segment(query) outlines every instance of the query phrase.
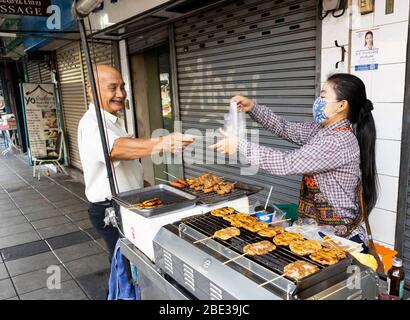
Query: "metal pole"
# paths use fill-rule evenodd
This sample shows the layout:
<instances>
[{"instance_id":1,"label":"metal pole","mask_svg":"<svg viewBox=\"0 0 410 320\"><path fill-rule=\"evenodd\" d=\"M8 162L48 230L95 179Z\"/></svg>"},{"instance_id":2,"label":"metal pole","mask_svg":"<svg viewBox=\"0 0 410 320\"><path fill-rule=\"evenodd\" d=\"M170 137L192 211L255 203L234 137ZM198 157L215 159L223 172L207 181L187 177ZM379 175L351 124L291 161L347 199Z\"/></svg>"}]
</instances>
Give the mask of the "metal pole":
<instances>
[{"instance_id":1,"label":"metal pole","mask_svg":"<svg viewBox=\"0 0 410 320\"><path fill-rule=\"evenodd\" d=\"M101 140L103 149L104 157L107 171L107 175L112 195L113 197L117 194L113 177L113 173L111 163L111 159L108 148L104 128L100 106L99 98L96 84L93 71L93 68L90 55L85 28L84 19L78 19L78 25L80 33L82 46L85 55L86 65L87 63L89 81L92 90L94 103L100 135Z\"/></svg>"}]
</instances>

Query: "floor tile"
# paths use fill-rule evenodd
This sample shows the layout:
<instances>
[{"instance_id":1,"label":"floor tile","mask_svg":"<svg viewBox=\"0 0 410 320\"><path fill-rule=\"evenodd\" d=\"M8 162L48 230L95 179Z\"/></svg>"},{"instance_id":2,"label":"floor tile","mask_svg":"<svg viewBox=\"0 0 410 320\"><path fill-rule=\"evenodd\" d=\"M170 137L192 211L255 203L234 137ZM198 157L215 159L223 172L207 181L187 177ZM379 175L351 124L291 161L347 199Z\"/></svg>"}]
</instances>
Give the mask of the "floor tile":
<instances>
[{"instance_id":1,"label":"floor tile","mask_svg":"<svg viewBox=\"0 0 410 320\"><path fill-rule=\"evenodd\" d=\"M109 270L106 270L99 272L79 277L77 280L80 283L82 287L93 300L106 300L107 298L108 287L109 277Z\"/></svg>"},{"instance_id":2,"label":"floor tile","mask_svg":"<svg viewBox=\"0 0 410 320\"><path fill-rule=\"evenodd\" d=\"M90 220L88 219L90 218L86 218L86 219L75 221L75 224L82 228L83 229L87 229L92 228L92 225Z\"/></svg>"},{"instance_id":3,"label":"floor tile","mask_svg":"<svg viewBox=\"0 0 410 320\"><path fill-rule=\"evenodd\" d=\"M17 295L12 283L10 279L3 279L5 280L0 280L0 300L8 299Z\"/></svg>"},{"instance_id":4,"label":"floor tile","mask_svg":"<svg viewBox=\"0 0 410 320\"><path fill-rule=\"evenodd\" d=\"M67 207L73 205L80 204L78 203L83 203L83 201L77 198L70 198L65 200L57 201L53 202L56 207L59 208Z\"/></svg>"},{"instance_id":5,"label":"floor tile","mask_svg":"<svg viewBox=\"0 0 410 320\"><path fill-rule=\"evenodd\" d=\"M39 199L43 198L40 194L34 191L32 193L26 194L14 194L12 197L15 202L18 203L22 201L26 201Z\"/></svg>"},{"instance_id":6,"label":"floor tile","mask_svg":"<svg viewBox=\"0 0 410 320\"><path fill-rule=\"evenodd\" d=\"M29 272L45 268L51 265L58 265L59 263L55 256L50 252L47 252L16 260L5 262L10 274L12 277Z\"/></svg>"},{"instance_id":7,"label":"floor tile","mask_svg":"<svg viewBox=\"0 0 410 320\"><path fill-rule=\"evenodd\" d=\"M8 211L17 209L17 208L12 202L8 202L6 203L0 204L0 212L6 212Z\"/></svg>"},{"instance_id":8,"label":"floor tile","mask_svg":"<svg viewBox=\"0 0 410 320\"><path fill-rule=\"evenodd\" d=\"M21 208L21 211L26 215L35 214L35 213L39 214L43 212L58 212L57 209L50 204L48 205L38 206L36 206Z\"/></svg>"},{"instance_id":9,"label":"floor tile","mask_svg":"<svg viewBox=\"0 0 410 320\"><path fill-rule=\"evenodd\" d=\"M27 223L27 222L26 218L23 215L19 216L13 217L1 219L1 226L2 228L17 225L23 223Z\"/></svg>"},{"instance_id":10,"label":"floor tile","mask_svg":"<svg viewBox=\"0 0 410 320\"><path fill-rule=\"evenodd\" d=\"M89 206L85 203L78 203L80 204L71 205L66 207L60 208L61 211L67 214L71 213L80 212L87 212Z\"/></svg>"},{"instance_id":11,"label":"floor tile","mask_svg":"<svg viewBox=\"0 0 410 320\"><path fill-rule=\"evenodd\" d=\"M109 269L110 267L107 253L100 253L100 254L89 256L76 260L66 263L66 266L71 273L77 278L85 275Z\"/></svg>"},{"instance_id":12,"label":"floor tile","mask_svg":"<svg viewBox=\"0 0 410 320\"><path fill-rule=\"evenodd\" d=\"M1 249L31 242L35 241L40 240L40 237L35 230L31 231L26 232L8 236L0 238L0 249Z\"/></svg>"},{"instance_id":13,"label":"floor tile","mask_svg":"<svg viewBox=\"0 0 410 320\"><path fill-rule=\"evenodd\" d=\"M73 223L69 222L70 223L60 225L52 226L46 228L40 229L38 231L41 235L45 239L58 236L67 234L79 231L79 228L75 225Z\"/></svg>"},{"instance_id":14,"label":"floor tile","mask_svg":"<svg viewBox=\"0 0 410 320\"><path fill-rule=\"evenodd\" d=\"M43 239L38 241L36 241L16 246L5 248L0 251L2 257L4 261L9 261L24 258L46 252L50 251L50 249Z\"/></svg>"},{"instance_id":15,"label":"floor tile","mask_svg":"<svg viewBox=\"0 0 410 320\"><path fill-rule=\"evenodd\" d=\"M38 270L17 276L12 278L16 289L19 295L43 288L47 288L47 280L52 276L54 277L49 280L52 284L56 284L54 276L59 276L55 272L53 267L52 269L44 268L45 269ZM60 278L60 282L64 282L72 279L68 273L62 265L57 265Z\"/></svg>"},{"instance_id":16,"label":"floor tile","mask_svg":"<svg viewBox=\"0 0 410 320\"><path fill-rule=\"evenodd\" d=\"M27 219L31 222L44 219L53 217L60 216L63 214L56 209L52 208L50 209L46 209L42 211L37 212L28 214L26 214Z\"/></svg>"},{"instance_id":17,"label":"floor tile","mask_svg":"<svg viewBox=\"0 0 410 320\"><path fill-rule=\"evenodd\" d=\"M99 238L101 239L96 239L96 243L97 241L101 247L104 248L105 252L108 252L109 251L106 243L104 240L105 239Z\"/></svg>"},{"instance_id":18,"label":"floor tile","mask_svg":"<svg viewBox=\"0 0 410 320\"><path fill-rule=\"evenodd\" d=\"M41 207L43 208L49 206L50 204L46 199L42 198L41 199L37 199L33 200L23 201L18 204L18 205L24 212L24 208L33 207L31 208L37 207Z\"/></svg>"},{"instance_id":19,"label":"floor tile","mask_svg":"<svg viewBox=\"0 0 410 320\"><path fill-rule=\"evenodd\" d=\"M10 235L21 233L34 230L32 226L28 222L15 225L6 227L2 227L1 224L2 223L0 219L0 238Z\"/></svg>"},{"instance_id":20,"label":"floor tile","mask_svg":"<svg viewBox=\"0 0 410 320\"><path fill-rule=\"evenodd\" d=\"M17 296L10 298L4 300L21 300L17 297L19 296Z\"/></svg>"},{"instance_id":21,"label":"floor tile","mask_svg":"<svg viewBox=\"0 0 410 320\"><path fill-rule=\"evenodd\" d=\"M51 290L45 288L21 295L20 298L22 300L83 300L86 296L79 286L72 280L61 283L61 289L57 289Z\"/></svg>"},{"instance_id":22,"label":"floor tile","mask_svg":"<svg viewBox=\"0 0 410 320\"><path fill-rule=\"evenodd\" d=\"M88 241L86 242L58 249L54 251L58 258L65 263L71 261L84 257L97 254L105 251L101 246L93 241Z\"/></svg>"},{"instance_id":23,"label":"floor tile","mask_svg":"<svg viewBox=\"0 0 410 320\"><path fill-rule=\"evenodd\" d=\"M54 193L45 193L44 196L46 196L47 199L54 203L58 201L62 201L66 199L68 199L66 198L72 195L70 193L62 192L56 192Z\"/></svg>"},{"instance_id":24,"label":"floor tile","mask_svg":"<svg viewBox=\"0 0 410 320\"><path fill-rule=\"evenodd\" d=\"M33 226L37 229L40 229L63 224L70 222L71 221L64 216L57 216L55 217L54 217L38 220L32 222Z\"/></svg>"},{"instance_id":25,"label":"floor tile","mask_svg":"<svg viewBox=\"0 0 410 320\"><path fill-rule=\"evenodd\" d=\"M12 209L5 211L0 210L0 221L5 218L13 217L22 215L21 211L16 208L17 209Z\"/></svg>"},{"instance_id":26,"label":"floor tile","mask_svg":"<svg viewBox=\"0 0 410 320\"><path fill-rule=\"evenodd\" d=\"M86 210L84 210L80 212L70 213L66 213L67 216L73 221L78 221L83 220L87 218L88 218L88 211Z\"/></svg>"},{"instance_id":27,"label":"floor tile","mask_svg":"<svg viewBox=\"0 0 410 320\"><path fill-rule=\"evenodd\" d=\"M85 229L86 232L90 234L93 240L96 240L101 238L101 236L93 227L91 228Z\"/></svg>"},{"instance_id":28,"label":"floor tile","mask_svg":"<svg viewBox=\"0 0 410 320\"><path fill-rule=\"evenodd\" d=\"M0 266L0 280L1 280L5 279L9 277L9 275L7 271L6 266L4 263L1 263Z\"/></svg>"},{"instance_id":29,"label":"floor tile","mask_svg":"<svg viewBox=\"0 0 410 320\"><path fill-rule=\"evenodd\" d=\"M75 232L65 235L54 237L47 239L47 241L51 246L54 250L73 245L85 242L87 242L90 240L89 236L82 231L77 231L79 232Z\"/></svg>"}]
</instances>

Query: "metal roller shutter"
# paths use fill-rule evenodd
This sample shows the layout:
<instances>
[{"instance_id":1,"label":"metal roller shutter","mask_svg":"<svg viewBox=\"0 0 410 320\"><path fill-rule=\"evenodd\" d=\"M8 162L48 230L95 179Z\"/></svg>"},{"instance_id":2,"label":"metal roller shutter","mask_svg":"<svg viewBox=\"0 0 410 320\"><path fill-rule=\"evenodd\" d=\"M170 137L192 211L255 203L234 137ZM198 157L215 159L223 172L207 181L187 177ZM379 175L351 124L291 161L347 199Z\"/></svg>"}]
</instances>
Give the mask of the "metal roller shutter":
<instances>
[{"instance_id":1,"label":"metal roller shutter","mask_svg":"<svg viewBox=\"0 0 410 320\"><path fill-rule=\"evenodd\" d=\"M84 83L82 67L80 47L79 43L73 43L58 50L56 57L62 108L65 131L65 136L69 152L70 159L70 163L81 170L81 163L78 149L77 136L77 129L79 121L87 109L86 105L84 87Z\"/></svg>"},{"instance_id":2,"label":"metal roller shutter","mask_svg":"<svg viewBox=\"0 0 410 320\"><path fill-rule=\"evenodd\" d=\"M57 65L60 82L60 86L62 106L64 121L71 164L81 170L81 164L78 147L77 138L77 134L78 124L81 118L86 111L89 101L85 89L87 82L87 71L84 54L82 51L79 43L74 43L57 50ZM115 44L105 44L95 43L90 46L92 61L98 64L103 64L116 65L116 57Z\"/></svg>"},{"instance_id":3,"label":"metal roller shutter","mask_svg":"<svg viewBox=\"0 0 410 320\"><path fill-rule=\"evenodd\" d=\"M214 129L223 126L223 116L228 110L230 97L239 94L247 96L262 104L268 105L274 112L292 121L304 121L311 120L311 106L315 96L316 76L316 8L315 1L288 0L266 1L251 0L247 1L237 1L220 8L176 22L174 30L178 76L180 112L184 130L191 128L198 128L204 133L206 129ZM253 200L265 201L270 187L274 187L271 200L278 203L297 203L301 178L296 176L286 177L272 176L261 170L255 176L240 176L239 165L217 165L213 164L189 165L184 163L185 173L189 177L208 171L236 180L264 187L264 191L258 194ZM292 150L295 146L281 139L275 137L248 118L247 128L260 128L260 143L264 145L282 150Z\"/></svg>"},{"instance_id":4,"label":"metal roller shutter","mask_svg":"<svg viewBox=\"0 0 410 320\"><path fill-rule=\"evenodd\" d=\"M43 61L28 61L27 64L28 81L32 83L51 83L52 79L51 78L51 72L50 67L48 63Z\"/></svg>"}]
</instances>

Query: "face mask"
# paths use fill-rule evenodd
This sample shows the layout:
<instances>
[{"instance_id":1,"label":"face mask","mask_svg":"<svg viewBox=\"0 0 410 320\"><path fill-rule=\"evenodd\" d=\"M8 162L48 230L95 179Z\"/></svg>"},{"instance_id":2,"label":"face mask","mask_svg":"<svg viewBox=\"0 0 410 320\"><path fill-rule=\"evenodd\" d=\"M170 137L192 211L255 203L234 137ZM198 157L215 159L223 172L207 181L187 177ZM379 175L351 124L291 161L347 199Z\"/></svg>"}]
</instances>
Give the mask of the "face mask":
<instances>
[{"instance_id":1,"label":"face mask","mask_svg":"<svg viewBox=\"0 0 410 320\"><path fill-rule=\"evenodd\" d=\"M321 124L328 119L329 119L329 116L326 115L324 110L327 103L330 103L337 102L337 100L327 101L326 101L320 97L316 99L313 105L313 118L316 123Z\"/></svg>"}]
</instances>

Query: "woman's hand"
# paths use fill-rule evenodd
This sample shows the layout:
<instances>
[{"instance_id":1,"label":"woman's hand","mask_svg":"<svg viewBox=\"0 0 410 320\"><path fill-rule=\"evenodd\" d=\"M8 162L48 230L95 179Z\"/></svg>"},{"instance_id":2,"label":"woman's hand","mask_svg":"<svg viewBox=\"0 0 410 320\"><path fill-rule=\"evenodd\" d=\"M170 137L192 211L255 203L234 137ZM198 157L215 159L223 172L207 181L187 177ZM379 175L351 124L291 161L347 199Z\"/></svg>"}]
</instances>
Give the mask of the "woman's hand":
<instances>
[{"instance_id":1,"label":"woman's hand","mask_svg":"<svg viewBox=\"0 0 410 320\"><path fill-rule=\"evenodd\" d=\"M250 112L252 111L254 106L254 102L251 100L243 96L241 96L237 95L239 96L235 96L230 100L237 102L237 108L238 112Z\"/></svg>"},{"instance_id":2,"label":"woman's hand","mask_svg":"<svg viewBox=\"0 0 410 320\"><path fill-rule=\"evenodd\" d=\"M219 152L226 154L231 155L237 152L239 143L239 137L234 134L226 132L222 129L219 129L220 133L224 136L224 139L213 145L209 147L216 150Z\"/></svg>"}]
</instances>

